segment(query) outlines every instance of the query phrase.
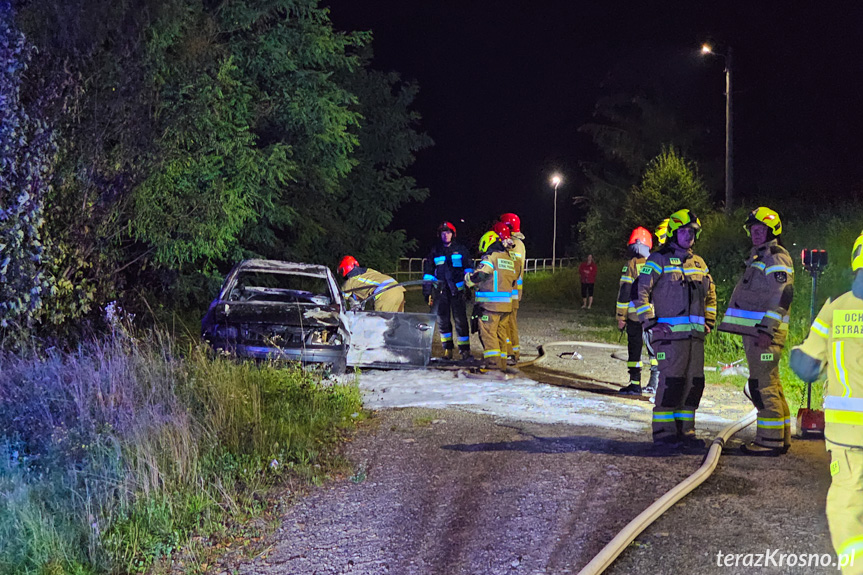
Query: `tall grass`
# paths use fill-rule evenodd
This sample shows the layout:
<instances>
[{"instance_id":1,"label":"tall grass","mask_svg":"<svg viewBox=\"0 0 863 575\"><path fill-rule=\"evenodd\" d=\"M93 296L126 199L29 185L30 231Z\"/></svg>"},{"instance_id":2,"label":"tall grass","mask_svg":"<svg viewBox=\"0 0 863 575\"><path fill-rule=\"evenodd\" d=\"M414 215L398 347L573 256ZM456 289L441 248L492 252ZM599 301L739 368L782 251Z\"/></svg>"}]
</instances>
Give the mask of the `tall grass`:
<instances>
[{"instance_id":1,"label":"tall grass","mask_svg":"<svg viewBox=\"0 0 863 575\"><path fill-rule=\"evenodd\" d=\"M318 374L293 367L238 362L209 357L206 350L192 345L180 353L166 338L157 336L145 341L122 335L80 348L76 353L53 352L0 357L0 572L74 574L141 571L183 544L190 536L218 530L230 518L241 518L263 506L261 492L299 474L311 478L332 462L331 446L362 412L357 386L324 386Z\"/></svg>"}]
</instances>

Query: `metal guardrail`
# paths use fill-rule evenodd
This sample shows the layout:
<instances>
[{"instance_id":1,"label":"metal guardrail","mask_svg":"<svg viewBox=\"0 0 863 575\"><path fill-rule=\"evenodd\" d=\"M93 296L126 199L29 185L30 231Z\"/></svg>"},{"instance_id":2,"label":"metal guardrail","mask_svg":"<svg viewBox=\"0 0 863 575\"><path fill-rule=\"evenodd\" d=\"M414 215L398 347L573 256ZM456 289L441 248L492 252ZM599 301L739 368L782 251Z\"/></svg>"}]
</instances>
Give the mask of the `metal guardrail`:
<instances>
[{"instance_id":1,"label":"metal guardrail","mask_svg":"<svg viewBox=\"0 0 863 575\"><path fill-rule=\"evenodd\" d=\"M400 281L422 279L423 273L423 263L426 258L400 258L397 271L391 272L386 273ZM529 258L525 260L525 272L552 271L552 258ZM577 263L577 258L555 258L555 268L571 267ZM480 260L474 260L474 266Z\"/></svg>"}]
</instances>

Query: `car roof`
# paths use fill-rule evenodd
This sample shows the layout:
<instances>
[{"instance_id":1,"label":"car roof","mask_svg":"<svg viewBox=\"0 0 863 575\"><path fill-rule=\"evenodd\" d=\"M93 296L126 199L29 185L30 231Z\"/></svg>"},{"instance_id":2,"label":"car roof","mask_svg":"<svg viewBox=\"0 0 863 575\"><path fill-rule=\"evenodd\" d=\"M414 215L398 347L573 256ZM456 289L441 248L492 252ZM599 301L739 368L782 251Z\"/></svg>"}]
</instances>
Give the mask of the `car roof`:
<instances>
[{"instance_id":1,"label":"car roof","mask_svg":"<svg viewBox=\"0 0 863 575\"><path fill-rule=\"evenodd\" d=\"M276 260L254 259L251 259L242 261L237 267L237 271L253 271L264 272L287 273L298 273L314 275L322 277L327 277L332 274L326 266Z\"/></svg>"}]
</instances>

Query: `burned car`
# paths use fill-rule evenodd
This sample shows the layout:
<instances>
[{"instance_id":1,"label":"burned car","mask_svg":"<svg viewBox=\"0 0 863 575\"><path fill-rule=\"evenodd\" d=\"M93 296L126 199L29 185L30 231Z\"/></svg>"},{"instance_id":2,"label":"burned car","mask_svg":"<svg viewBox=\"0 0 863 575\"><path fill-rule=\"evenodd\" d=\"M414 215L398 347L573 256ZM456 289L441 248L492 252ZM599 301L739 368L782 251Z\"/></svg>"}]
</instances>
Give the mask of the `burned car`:
<instances>
[{"instance_id":1,"label":"burned car","mask_svg":"<svg viewBox=\"0 0 863 575\"><path fill-rule=\"evenodd\" d=\"M349 310L332 271L325 266L269 260L252 259L237 264L226 277L217 298L211 303L202 321L202 336L215 350L230 353L242 358L288 360L329 365L336 374L343 372L346 366L390 368L425 366L429 362L436 315L420 313L366 311L362 309Z\"/></svg>"}]
</instances>

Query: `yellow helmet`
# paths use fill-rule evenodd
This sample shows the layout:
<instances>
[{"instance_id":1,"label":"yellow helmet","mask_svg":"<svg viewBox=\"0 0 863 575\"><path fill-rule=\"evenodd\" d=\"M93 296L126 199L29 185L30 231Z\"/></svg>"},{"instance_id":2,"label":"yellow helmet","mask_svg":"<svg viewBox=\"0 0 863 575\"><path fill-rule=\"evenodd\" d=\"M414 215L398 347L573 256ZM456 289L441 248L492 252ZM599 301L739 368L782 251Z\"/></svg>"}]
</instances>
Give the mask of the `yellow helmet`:
<instances>
[{"instance_id":1,"label":"yellow helmet","mask_svg":"<svg viewBox=\"0 0 863 575\"><path fill-rule=\"evenodd\" d=\"M852 251L852 259L851 266L853 271L855 272L863 268L863 232L860 233L854 244Z\"/></svg>"},{"instance_id":2,"label":"yellow helmet","mask_svg":"<svg viewBox=\"0 0 863 575\"><path fill-rule=\"evenodd\" d=\"M701 225L700 221L694 213L688 209L682 209L675 212L669 216L667 227L667 238L673 238L677 230L683 227L691 227L695 232L697 240L700 235L701 231Z\"/></svg>"},{"instance_id":3,"label":"yellow helmet","mask_svg":"<svg viewBox=\"0 0 863 575\"><path fill-rule=\"evenodd\" d=\"M498 234L493 231L487 231L481 238L479 244L479 249L481 253L485 253L491 245L499 240Z\"/></svg>"},{"instance_id":4,"label":"yellow helmet","mask_svg":"<svg viewBox=\"0 0 863 575\"><path fill-rule=\"evenodd\" d=\"M778 213L771 209L763 206L751 211L744 225L748 236L751 235L750 228L753 224L760 223L768 227L775 238L782 233L782 224Z\"/></svg>"},{"instance_id":5,"label":"yellow helmet","mask_svg":"<svg viewBox=\"0 0 863 575\"><path fill-rule=\"evenodd\" d=\"M659 224L654 232L656 236L658 241L658 245L664 245L667 239L668 228L669 218L666 218Z\"/></svg>"}]
</instances>

